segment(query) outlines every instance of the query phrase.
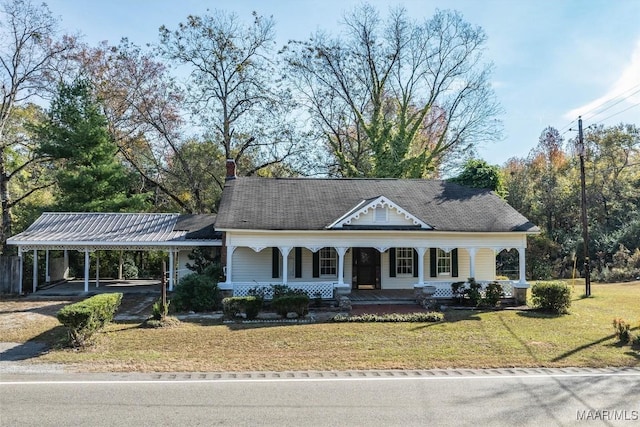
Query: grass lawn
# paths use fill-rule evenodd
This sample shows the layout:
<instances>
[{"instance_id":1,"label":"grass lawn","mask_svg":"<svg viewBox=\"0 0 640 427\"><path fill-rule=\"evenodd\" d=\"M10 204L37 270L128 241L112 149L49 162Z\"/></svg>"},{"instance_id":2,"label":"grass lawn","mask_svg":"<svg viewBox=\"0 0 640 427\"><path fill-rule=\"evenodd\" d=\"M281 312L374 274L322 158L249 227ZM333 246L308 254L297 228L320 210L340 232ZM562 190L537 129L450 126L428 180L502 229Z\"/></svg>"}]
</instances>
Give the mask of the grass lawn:
<instances>
[{"instance_id":1,"label":"grass lawn","mask_svg":"<svg viewBox=\"0 0 640 427\"><path fill-rule=\"evenodd\" d=\"M56 349L33 360L37 363L64 363L82 371L217 371L395 369L520 367L573 367L640 366L640 349L617 345L611 324L613 317L621 317L632 323L634 333L640 334L640 281L626 284L593 284L591 298L580 298L584 288L576 285L570 315L551 316L528 310L472 311L447 311L443 323L359 323L280 325L225 325L202 322L182 323L179 327L168 329L141 329L137 323L112 324L99 336L95 347L81 352L65 349ZM54 320L32 330L31 334L13 336L22 340L34 339L55 343L64 337L65 331ZM0 331L5 342L6 331L0 321Z\"/></svg>"}]
</instances>

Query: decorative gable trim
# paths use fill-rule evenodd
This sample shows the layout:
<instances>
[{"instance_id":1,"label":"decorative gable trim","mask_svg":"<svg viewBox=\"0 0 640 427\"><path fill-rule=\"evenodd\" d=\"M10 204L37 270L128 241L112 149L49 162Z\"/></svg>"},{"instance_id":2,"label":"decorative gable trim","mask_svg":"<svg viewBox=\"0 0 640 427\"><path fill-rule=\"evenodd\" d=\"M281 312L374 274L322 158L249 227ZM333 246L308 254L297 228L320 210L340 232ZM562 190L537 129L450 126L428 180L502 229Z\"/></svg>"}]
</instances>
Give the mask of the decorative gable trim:
<instances>
[{"instance_id":1,"label":"decorative gable trim","mask_svg":"<svg viewBox=\"0 0 640 427\"><path fill-rule=\"evenodd\" d=\"M366 200L364 200L331 224L325 228L330 229L342 228L351 225L352 221L359 219L361 215L365 215L377 208L386 208L395 210L406 219L422 229L430 230L434 228L424 222L405 210L395 203L383 196L378 196L378 197Z\"/></svg>"}]
</instances>

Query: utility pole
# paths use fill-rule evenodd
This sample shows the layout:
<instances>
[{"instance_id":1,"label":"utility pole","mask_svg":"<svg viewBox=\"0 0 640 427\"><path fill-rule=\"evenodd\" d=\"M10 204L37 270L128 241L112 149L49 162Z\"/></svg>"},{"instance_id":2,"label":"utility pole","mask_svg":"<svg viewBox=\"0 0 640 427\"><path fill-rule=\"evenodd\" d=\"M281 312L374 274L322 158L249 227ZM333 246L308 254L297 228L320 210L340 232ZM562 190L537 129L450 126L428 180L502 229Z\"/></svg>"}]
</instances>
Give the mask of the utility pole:
<instances>
[{"instance_id":1,"label":"utility pole","mask_svg":"<svg viewBox=\"0 0 640 427\"><path fill-rule=\"evenodd\" d=\"M578 123L578 151L580 159L581 192L581 213L582 229L584 253L585 288L585 296L589 297L591 294L590 271L589 244L589 240L587 214L586 185L585 180L585 167L584 160L586 153L586 149L584 143L582 121L581 116L579 116Z\"/></svg>"}]
</instances>

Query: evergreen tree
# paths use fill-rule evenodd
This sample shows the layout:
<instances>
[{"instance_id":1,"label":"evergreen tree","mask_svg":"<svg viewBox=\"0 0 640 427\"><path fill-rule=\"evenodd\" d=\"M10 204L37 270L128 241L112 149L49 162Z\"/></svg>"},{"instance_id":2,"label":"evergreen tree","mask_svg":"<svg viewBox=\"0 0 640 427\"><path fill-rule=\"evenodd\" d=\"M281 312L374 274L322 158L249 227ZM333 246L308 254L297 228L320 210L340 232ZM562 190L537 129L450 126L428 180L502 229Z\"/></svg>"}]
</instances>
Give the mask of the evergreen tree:
<instances>
[{"instance_id":1,"label":"evergreen tree","mask_svg":"<svg viewBox=\"0 0 640 427\"><path fill-rule=\"evenodd\" d=\"M115 212L144 210L146 194L133 194L132 187L133 175L129 173L117 157L117 147L109 136L106 120L100 109L100 105L92 94L90 86L86 81L77 80L71 84L61 84L57 98L52 102L47 121L37 129L41 152L57 160L58 167L55 174L59 191L53 209L67 211Z\"/></svg>"}]
</instances>

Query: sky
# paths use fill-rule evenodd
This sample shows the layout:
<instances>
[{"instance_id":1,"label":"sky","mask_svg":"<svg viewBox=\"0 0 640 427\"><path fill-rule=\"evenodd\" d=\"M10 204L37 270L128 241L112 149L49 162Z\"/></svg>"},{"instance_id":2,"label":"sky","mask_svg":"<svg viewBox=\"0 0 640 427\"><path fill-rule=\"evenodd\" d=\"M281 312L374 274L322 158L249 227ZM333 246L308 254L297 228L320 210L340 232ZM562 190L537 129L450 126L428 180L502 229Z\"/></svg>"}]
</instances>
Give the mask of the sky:
<instances>
[{"instance_id":1,"label":"sky","mask_svg":"<svg viewBox=\"0 0 640 427\"><path fill-rule=\"evenodd\" d=\"M492 164L502 165L511 157L525 157L536 144L542 131L549 125L559 129L566 141L576 135L578 115L582 115L584 127L596 125L612 126L622 122L640 125L640 0L412 0L396 1L370 0L382 15L391 8L402 5L415 20L429 19L438 8L458 10L469 23L482 27L488 37L485 59L494 63L492 85L504 112L500 117L504 130L501 141L480 146L479 156ZM363 2L351 0L59 0L45 0L54 15L60 17L63 29L82 34L85 42L94 45L104 40L116 45L123 36L138 45L158 42L158 28L163 25L172 30L189 15L198 15L221 10L234 13L250 22L252 10L263 16L272 16L276 22L277 44L282 47L289 40L304 40L317 30L338 33L341 16Z\"/></svg>"}]
</instances>

